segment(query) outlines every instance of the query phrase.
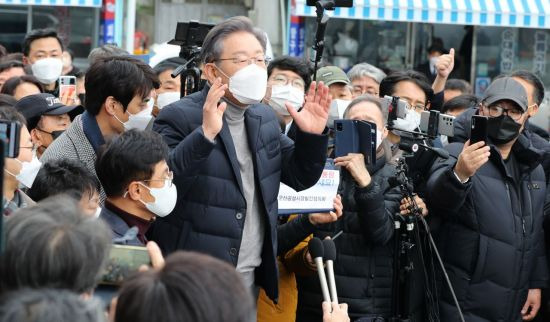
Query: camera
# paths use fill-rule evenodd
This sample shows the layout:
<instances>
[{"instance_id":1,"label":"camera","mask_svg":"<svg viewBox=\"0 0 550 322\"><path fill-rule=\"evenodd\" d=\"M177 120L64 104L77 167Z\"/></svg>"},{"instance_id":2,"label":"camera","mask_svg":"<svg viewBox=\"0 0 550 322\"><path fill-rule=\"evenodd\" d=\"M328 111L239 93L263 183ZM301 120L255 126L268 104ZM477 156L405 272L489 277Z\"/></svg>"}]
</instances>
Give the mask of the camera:
<instances>
[{"instance_id":1,"label":"camera","mask_svg":"<svg viewBox=\"0 0 550 322\"><path fill-rule=\"evenodd\" d=\"M168 42L168 44L177 45L183 47L201 47L207 34L215 26L212 24L202 24L197 21L191 21L187 23L185 22L178 22L174 39Z\"/></svg>"},{"instance_id":2,"label":"camera","mask_svg":"<svg viewBox=\"0 0 550 322\"><path fill-rule=\"evenodd\" d=\"M307 0L307 3L306 1L307 6L316 6L318 2L324 9L328 10L332 10L337 7L353 7L353 0Z\"/></svg>"}]
</instances>

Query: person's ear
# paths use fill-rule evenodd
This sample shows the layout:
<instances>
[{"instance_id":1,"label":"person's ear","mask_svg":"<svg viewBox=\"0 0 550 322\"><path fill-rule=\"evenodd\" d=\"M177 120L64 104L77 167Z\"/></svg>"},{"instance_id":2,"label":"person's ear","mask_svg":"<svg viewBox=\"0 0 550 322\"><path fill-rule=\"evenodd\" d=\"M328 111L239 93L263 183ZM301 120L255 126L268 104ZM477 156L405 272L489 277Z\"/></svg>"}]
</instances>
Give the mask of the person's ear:
<instances>
[{"instance_id":1,"label":"person's ear","mask_svg":"<svg viewBox=\"0 0 550 322\"><path fill-rule=\"evenodd\" d=\"M211 84L212 84L217 77L221 77L220 73L214 65L214 63L208 63L203 66L203 76L204 74L206 80Z\"/></svg>"},{"instance_id":2,"label":"person's ear","mask_svg":"<svg viewBox=\"0 0 550 322\"><path fill-rule=\"evenodd\" d=\"M111 115L111 116L116 114L116 110L118 102L117 102L113 96L108 96L104 102L105 110L107 113L107 114Z\"/></svg>"},{"instance_id":3,"label":"person's ear","mask_svg":"<svg viewBox=\"0 0 550 322\"><path fill-rule=\"evenodd\" d=\"M388 132L387 126L384 126L382 133L382 140L383 140L388 136L389 130Z\"/></svg>"},{"instance_id":4,"label":"person's ear","mask_svg":"<svg viewBox=\"0 0 550 322\"><path fill-rule=\"evenodd\" d=\"M32 142L37 146L41 146L42 144L42 133L38 130L35 128L30 131L31 139Z\"/></svg>"},{"instance_id":5,"label":"person's ear","mask_svg":"<svg viewBox=\"0 0 550 322\"><path fill-rule=\"evenodd\" d=\"M136 181L129 183L127 197L132 200L136 201L141 200L141 198L140 194L142 189L144 189L139 182Z\"/></svg>"},{"instance_id":6,"label":"person's ear","mask_svg":"<svg viewBox=\"0 0 550 322\"><path fill-rule=\"evenodd\" d=\"M30 65L30 62L28 57L27 56L23 56L22 61L24 65Z\"/></svg>"},{"instance_id":7,"label":"person's ear","mask_svg":"<svg viewBox=\"0 0 550 322\"><path fill-rule=\"evenodd\" d=\"M527 110L528 117L530 118L536 115L539 109L539 105L538 104L534 104L530 106L529 106Z\"/></svg>"}]
</instances>

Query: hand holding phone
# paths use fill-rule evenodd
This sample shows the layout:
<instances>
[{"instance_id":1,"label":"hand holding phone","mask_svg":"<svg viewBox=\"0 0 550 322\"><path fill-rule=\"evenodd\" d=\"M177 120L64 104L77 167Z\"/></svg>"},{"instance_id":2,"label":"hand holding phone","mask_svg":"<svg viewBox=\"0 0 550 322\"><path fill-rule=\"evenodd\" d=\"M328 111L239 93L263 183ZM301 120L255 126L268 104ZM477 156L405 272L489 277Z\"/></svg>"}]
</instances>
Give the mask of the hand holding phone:
<instances>
[{"instance_id":1,"label":"hand holding phone","mask_svg":"<svg viewBox=\"0 0 550 322\"><path fill-rule=\"evenodd\" d=\"M102 279L100 284L115 285L120 285L132 274L138 271L142 265L151 266L151 258L148 250L146 247L123 245L113 245L107 263Z\"/></svg>"},{"instance_id":2,"label":"hand holding phone","mask_svg":"<svg viewBox=\"0 0 550 322\"><path fill-rule=\"evenodd\" d=\"M484 116L477 115L473 115L471 119L470 136L470 144L474 144L482 141L487 143L488 131L488 118Z\"/></svg>"},{"instance_id":3,"label":"hand holding phone","mask_svg":"<svg viewBox=\"0 0 550 322\"><path fill-rule=\"evenodd\" d=\"M64 105L70 105L68 106L74 105L77 97L76 88L76 76L61 76L59 79L59 98Z\"/></svg>"}]
</instances>

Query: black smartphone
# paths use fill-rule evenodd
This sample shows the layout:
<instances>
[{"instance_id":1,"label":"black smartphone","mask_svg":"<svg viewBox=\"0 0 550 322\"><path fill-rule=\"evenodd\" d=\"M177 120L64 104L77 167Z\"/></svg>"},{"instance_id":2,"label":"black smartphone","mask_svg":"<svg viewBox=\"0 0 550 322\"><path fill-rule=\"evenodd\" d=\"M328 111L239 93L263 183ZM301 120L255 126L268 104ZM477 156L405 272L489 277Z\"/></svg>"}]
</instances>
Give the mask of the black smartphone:
<instances>
[{"instance_id":1,"label":"black smartphone","mask_svg":"<svg viewBox=\"0 0 550 322\"><path fill-rule=\"evenodd\" d=\"M19 122L12 122L5 120L0 120L0 141L3 145L4 157L11 158L15 158L19 155L20 136L21 126Z\"/></svg>"},{"instance_id":2,"label":"black smartphone","mask_svg":"<svg viewBox=\"0 0 550 322\"><path fill-rule=\"evenodd\" d=\"M473 115L471 119L470 136L470 145L481 141L487 142L488 132L488 118L484 116L477 115Z\"/></svg>"},{"instance_id":3,"label":"black smartphone","mask_svg":"<svg viewBox=\"0 0 550 322\"><path fill-rule=\"evenodd\" d=\"M339 157L347 155L350 153L362 153L365 157L366 163L371 164L376 158L376 125L367 121L355 120L335 120L334 124L335 134L335 157Z\"/></svg>"}]
</instances>

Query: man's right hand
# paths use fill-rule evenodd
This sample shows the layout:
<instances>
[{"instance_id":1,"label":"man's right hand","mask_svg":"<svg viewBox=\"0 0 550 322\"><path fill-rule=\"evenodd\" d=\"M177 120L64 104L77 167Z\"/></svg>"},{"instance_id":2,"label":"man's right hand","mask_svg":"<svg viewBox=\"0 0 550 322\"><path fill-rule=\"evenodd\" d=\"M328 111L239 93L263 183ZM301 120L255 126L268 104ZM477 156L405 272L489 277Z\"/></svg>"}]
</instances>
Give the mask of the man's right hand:
<instances>
[{"instance_id":1,"label":"man's right hand","mask_svg":"<svg viewBox=\"0 0 550 322\"><path fill-rule=\"evenodd\" d=\"M336 303L331 303L324 301L322 302L323 316L323 322L349 322L350 320L348 313L348 305L344 303L340 304Z\"/></svg>"},{"instance_id":2,"label":"man's right hand","mask_svg":"<svg viewBox=\"0 0 550 322\"><path fill-rule=\"evenodd\" d=\"M203 120L202 127L204 136L211 141L213 141L222 128L223 124L223 115L227 106L227 103L223 102L218 105L221 98L225 95L225 91L228 87L227 84L222 84L221 78L217 78L212 85L209 91L203 107Z\"/></svg>"},{"instance_id":3,"label":"man's right hand","mask_svg":"<svg viewBox=\"0 0 550 322\"><path fill-rule=\"evenodd\" d=\"M456 164L454 170L459 179L463 182L474 175L480 167L484 165L489 159L490 153L490 147L485 145L485 142L481 141L471 145L469 139L465 144Z\"/></svg>"},{"instance_id":4,"label":"man's right hand","mask_svg":"<svg viewBox=\"0 0 550 322\"><path fill-rule=\"evenodd\" d=\"M371 177L366 167L363 154L359 153L350 153L346 156L338 157L334 161L335 166L340 166L346 168L350 173L360 188L363 188L369 185L371 181Z\"/></svg>"}]
</instances>

